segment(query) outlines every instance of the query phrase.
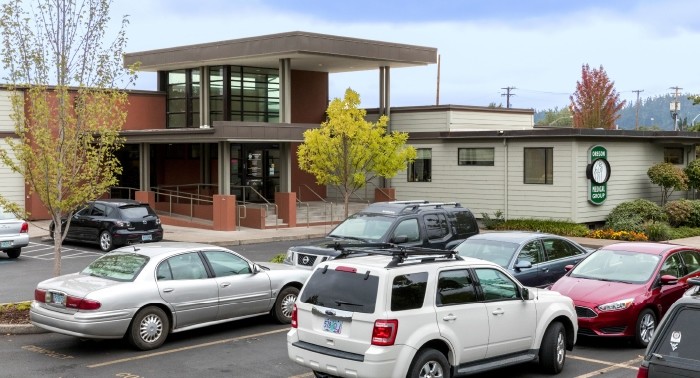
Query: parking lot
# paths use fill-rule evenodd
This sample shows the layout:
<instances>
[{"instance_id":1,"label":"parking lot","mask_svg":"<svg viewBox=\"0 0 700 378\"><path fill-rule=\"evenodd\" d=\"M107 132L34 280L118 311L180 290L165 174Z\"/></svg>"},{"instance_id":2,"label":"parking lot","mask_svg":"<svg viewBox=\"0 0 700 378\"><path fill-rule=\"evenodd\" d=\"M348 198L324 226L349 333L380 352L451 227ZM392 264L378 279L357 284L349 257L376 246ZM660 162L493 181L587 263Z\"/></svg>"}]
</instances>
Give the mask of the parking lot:
<instances>
[{"instance_id":1,"label":"parking lot","mask_svg":"<svg viewBox=\"0 0 700 378\"><path fill-rule=\"evenodd\" d=\"M171 335L161 349L149 352L137 352L122 340L87 341L68 336L50 333L27 335L0 335L0 356L13 363L3 364L2 376L17 377L37 376L60 377L165 377L196 376L219 377L243 376L266 377L312 377L312 372L289 361L286 349L286 333L288 326L279 325L266 316L254 318ZM559 377L593 377L603 374L607 377L634 378L641 359L642 349L636 349L623 340L600 340L582 339L568 355L566 365ZM53 260L53 243L33 238L29 247L23 250L21 257L14 261L0 255L0 269L6 282L12 282L12 290L0 290L0 303L30 299L37 282L52 276ZM62 273L77 272L102 253L95 245L67 244L63 246ZM543 377L536 364L527 364L479 375L475 377ZM258 260L296 242L261 243L238 248L245 256Z\"/></svg>"}]
</instances>

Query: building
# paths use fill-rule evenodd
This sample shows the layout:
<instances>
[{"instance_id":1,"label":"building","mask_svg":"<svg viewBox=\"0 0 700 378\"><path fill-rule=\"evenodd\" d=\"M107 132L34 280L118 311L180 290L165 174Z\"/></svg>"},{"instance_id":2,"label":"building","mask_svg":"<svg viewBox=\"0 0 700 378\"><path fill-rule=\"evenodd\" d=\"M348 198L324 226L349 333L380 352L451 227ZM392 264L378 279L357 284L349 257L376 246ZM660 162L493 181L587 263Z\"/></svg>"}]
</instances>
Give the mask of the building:
<instances>
[{"instance_id":1,"label":"building","mask_svg":"<svg viewBox=\"0 0 700 378\"><path fill-rule=\"evenodd\" d=\"M286 226L295 226L294 215L298 202L320 201L336 195L332 189L317 185L313 177L297 168L296 149L303 140L303 132L323 123L329 99L329 74L363 70L378 71L379 106L368 110L368 118L373 120L383 114L389 115L391 129L410 132L409 142L419 150L418 159L392 179L372 184L360 197L369 201L389 199L421 199L462 202L477 214L501 211L509 218L543 218L566 219L578 222L602 222L612 207L623 201L638 198L660 199L660 190L649 182L645 172L652 164L666 160L685 166L694 156L695 147L700 141L700 134L684 132L648 132L615 130L535 129L532 109L510 109L451 105L407 107L391 107L391 70L437 63L437 48L318 34L299 31L125 54L124 65L140 62L140 71L157 72L156 91L132 91L125 130L126 145L119 155L124 169L119 185L124 195L151 202L156 208L191 218L213 219L214 229L231 230L237 225L265 228L265 217L274 212ZM41 218L41 205L24 191L22 179L0 166L0 190L23 202L36 218ZM593 148L597 154L604 150L609 181L592 185L587 173ZM0 96L0 136L13 136L6 93ZM179 217L168 222L188 223Z\"/></svg>"}]
</instances>

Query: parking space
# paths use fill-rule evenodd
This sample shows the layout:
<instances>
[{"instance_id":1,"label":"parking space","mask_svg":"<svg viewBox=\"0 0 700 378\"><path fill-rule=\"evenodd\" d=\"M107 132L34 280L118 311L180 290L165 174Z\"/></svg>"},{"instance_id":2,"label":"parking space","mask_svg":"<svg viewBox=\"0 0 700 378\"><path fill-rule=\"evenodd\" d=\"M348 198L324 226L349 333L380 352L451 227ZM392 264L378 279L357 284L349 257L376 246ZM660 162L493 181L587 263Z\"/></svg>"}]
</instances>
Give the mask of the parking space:
<instances>
[{"instance_id":1,"label":"parking space","mask_svg":"<svg viewBox=\"0 0 700 378\"><path fill-rule=\"evenodd\" d=\"M23 248L21 255L23 258L27 258L50 261L54 260L54 246L52 242L34 241L30 241L29 246ZM61 258L62 260L69 259L83 258L87 257L93 259L103 254L99 249L92 249L86 246L72 245L64 244L62 247Z\"/></svg>"}]
</instances>

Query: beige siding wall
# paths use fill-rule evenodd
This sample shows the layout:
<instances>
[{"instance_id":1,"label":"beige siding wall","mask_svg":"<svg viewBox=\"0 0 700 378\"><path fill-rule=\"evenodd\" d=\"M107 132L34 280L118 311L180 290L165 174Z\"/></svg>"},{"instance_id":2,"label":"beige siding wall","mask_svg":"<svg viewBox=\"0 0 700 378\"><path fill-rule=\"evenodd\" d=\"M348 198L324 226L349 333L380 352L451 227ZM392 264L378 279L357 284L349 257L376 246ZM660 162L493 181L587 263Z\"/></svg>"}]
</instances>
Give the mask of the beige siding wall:
<instances>
[{"instance_id":1,"label":"beige siding wall","mask_svg":"<svg viewBox=\"0 0 700 378\"><path fill-rule=\"evenodd\" d=\"M445 202L459 202L464 206L470 208L478 218L482 212L492 212L504 208L504 169L505 165L503 145L499 142L489 141L480 142L468 141L460 143L441 143L436 141L432 143L411 144L417 148L432 148L432 182L407 182L407 174L405 170L398 173L396 177L391 180L392 187L396 188L396 195L398 200L418 199ZM468 148L470 147L493 147L495 156L494 166L461 166L457 165L458 148Z\"/></svg>"},{"instance_id":2,"label":"beige siding wall","mask_svg":"<svg viewBox=\"0 0 700 378\"><path fill-rule=\"evenodd\" d=\"M12 110L10 91L0 90L0 132L14 132L14 125L12 120L10 117Z\"/></svg>"},{"instance_id":3,"label":"beige siding wall","mask_svg":"<svg viewBox=\"0 0 700 378\"><path fill-rule=\"evenodd\" d=\"M430 132L449 131L449 112L408 112L406 113L391 113L390 115L391 129L406 132Z\"/></svg>"},{"instance_id":4,"label":"beige siding wall","mask_svg":"<svg viewBox=\"0 0 700 378\"><path fill-rule=\"evenodd\" d=\"M534 125L533 115L529 114L517 114L490 112L478 112L452 111L450 114L450 121L449 125L450 131L481 131L518 130L533 129Z\"/></svg>"},{"instance_id":5,"label":"beige siding wall","mask_svg":"<svg viewBox=\"0 0 700 378\"><path fill-rule=\"evenodd\" d=\"M7 166L4 163L0 162L0 194L7 199L17 203L22 207L24 207L25 190L23 177L19 174L14 172ZM13 153L9 148L4 138L0 138L0 149L7 151L11 154Z\"/></svg>"}]
</instances>

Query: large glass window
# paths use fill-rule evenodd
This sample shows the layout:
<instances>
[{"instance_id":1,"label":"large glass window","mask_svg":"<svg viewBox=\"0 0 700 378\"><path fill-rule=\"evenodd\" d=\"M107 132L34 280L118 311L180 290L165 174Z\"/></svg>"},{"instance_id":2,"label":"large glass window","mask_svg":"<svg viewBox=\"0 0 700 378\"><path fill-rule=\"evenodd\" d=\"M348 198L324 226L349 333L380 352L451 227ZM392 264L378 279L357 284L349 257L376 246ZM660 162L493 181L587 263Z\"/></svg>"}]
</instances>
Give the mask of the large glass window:
<instances>
[{"instance_id":1,"label":"large glass window","mask_svg":"<svg viewBox=\"0 0 700 378\"><path fill-rule=\"evenodd\" d=\"M417 155L415 161L409 164L407 182L430 182L432 171L431 167L432 155L432 149L420 148L416 149Z\"/></svg>"},{"instance_id":2,"label":"large glass window","mask_svg":"<svg viewBox=\"0 0 700 378\"><path fill-rule=\"evenodd\" d=\"M167 82L166 86L167 98L167 127L172 128L200 127L199 112L200 82L199 68L182 70L171 71L167 73Z\"/></svg>"},{"instance_id":3,"label":"large glass window","mask_svg":"<svg viewBox=\"0 0 700 378\"><path fill-rule=\"evenodd\" d=\"M494 148L458 148L458 165L469 165L492 166L494 165Z\"/></svg>"},{"instance_id":4,"label":"large glass window","mask_svg":"<svg viewBox=\"0 0 700 378\"><path fill-rule=\"evenodd\" d=\"M553 184L553 148L524 148L524 184Z\"/></svg>"},{"instance_id":5,"label":"large glass window","mask_svg":"<svg viewBox=\"0 0 700 378\"><path fill-rule=\"evenodd\" d=\"M664 147L664 162L679 165L684 163L683 154L684 156L684 151L682 147Z\"/></svg>"},{"instance_id":6,"label":"large glass window","mask_svg":"<svg viewBox=\"0 0 700 378\"><path fill-rule=\"evenodd\" d=\"M270 69L249 67L231 66L230 85L230 120L239 121L279 122L279 77L278 70L274 69Z\"/></svg>"}]
</instances>

